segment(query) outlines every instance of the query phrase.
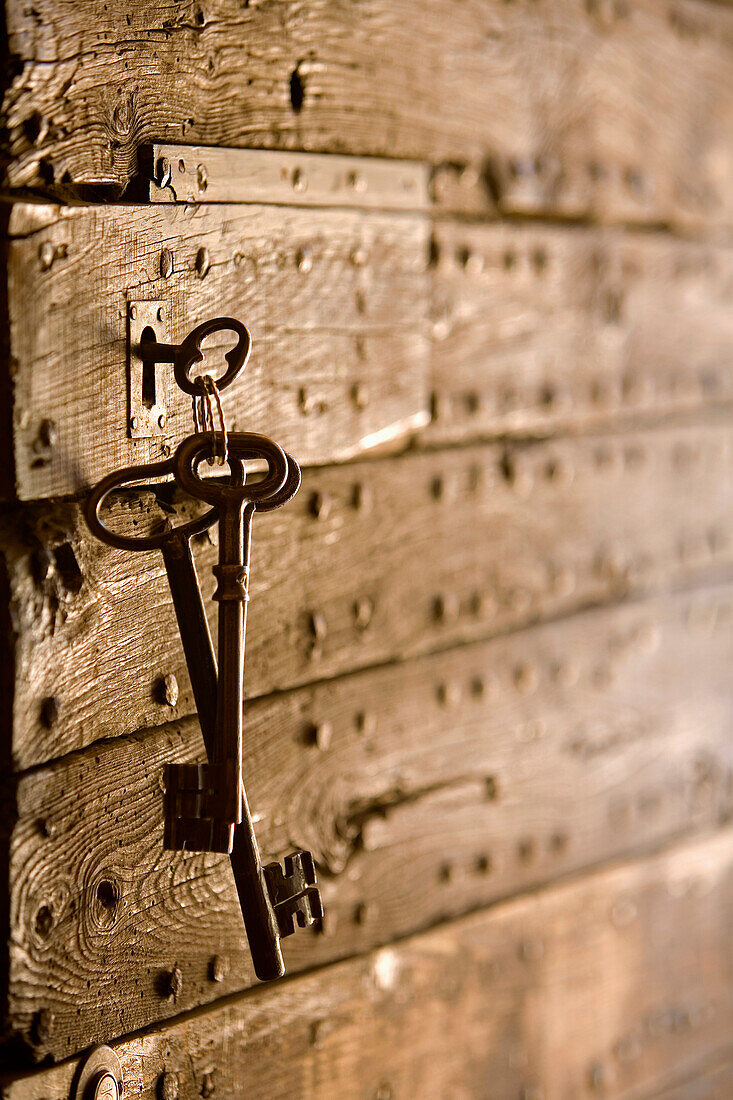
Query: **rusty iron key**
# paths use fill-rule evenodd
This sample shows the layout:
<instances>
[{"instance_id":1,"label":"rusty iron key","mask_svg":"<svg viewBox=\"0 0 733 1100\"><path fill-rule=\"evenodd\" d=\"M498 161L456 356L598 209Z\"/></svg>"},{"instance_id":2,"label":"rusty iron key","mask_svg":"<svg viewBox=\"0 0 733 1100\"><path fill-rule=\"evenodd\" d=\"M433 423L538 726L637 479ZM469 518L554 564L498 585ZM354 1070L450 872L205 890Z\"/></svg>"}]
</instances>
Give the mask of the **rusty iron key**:
<instances>
[{"instance_id":1,"label":"rusty iron key","mask_svg":"<svg viewBox=\"0 0 733 1100\"><path fill-rule=\"evenodd\" d=\"M275 861L259 869L259 853L243 787L243 822L233 830L211 819L181 819L174 789L168 792L169 809L166 826L166 847L224 851L231 849L231 864L257 975L263 981L282 976L284 969L278 938L294 933L296 920L300 928L314 924L323 914L312 855L304 850L285 857L284 869ZM174 459L130 468L112 474L97 485L87 502L86 515L91 532L108 544L123 550L162 550L207 753L213 751L217 688L217 668L210 632L190 546L191 538L205 530L219 518L215 507L194 521L148 536L125 536L110 530L99 517L103 504L110 493L138 481L172 473ZM271 497L258 502L257 511L268 511L284 504L294 496L300 486L300 470L294 459L287 454L288 470L286 484ZM230 463L234 484L243 485L244 477L241 461L231 456ZM263 878L268 897L262 896Z\"/></svg>"},{"instance_id":2,"label":"rusty iron key","mask_svg":"<svg viewBox=\"0 0 733 1100\"><path fill-rule=\"evenodd\" d=\"M219 508L219 563L214 570L219 585L214 598L219 600L219 681L216 734L220 742L241 745L243 704L244 636L247 603L252 522L255 511L277 507L293 496L300 482L300 472L293 460L289 460L291 485L286 481L279 494L266 493L262 482L246 488L200 479L197 466L209 452L208 438L192 436L180 445L175 455L175 475L180 485L191 494ZM298 852L286 857L284 872L278 863L262 865L244 785L240 783L241 821L235 830L232 864L256 974L262 981L280 977L284 971L279 939L294 932L294 920L302 927L311 924L323 915L312 856L307 852ZM254 456L239 445L237 432L228 438L229 454L244 461ZM263 457L268 457L272 441L262 439Z\"/></svg>"},{"instance_id":3,"label":"rusty iron key","mask_svg":"<svg viewBox=\"0 0 733 1100\"><path fill-rule=\"evenodd\" d=\"M245 791L242 787L243 820L235 829L231 859L235 881L251 948L256 974L262 981L276 978L285 973L277 937L284 938L294 933L296 921L299 927L312 926L323 917L323 908L313 858L310 852L301 850L284 857L284 869L276 860L261 867L259 852ZM256 512L270 511L290 501L300 487L301 475L299 466L290 455L286 455L289 468L286 483L273 497L256 503ZM270 914L275 917L276 933ZM262 892L263 878L267 894Z\"/></svg>"},{"instance_id":4,"label":"rusty iron key","mask_svg":"<svg viewBox=\"0 0 733 1100\"><path fill-rule=\"evenodd\" d=\"M107 499L113 492L132 487L135 483L172 474L174 459L128 467L107 476L93 489L86 503L85 514L88 526L96 537L115 548L130 551L161 551L163 558L207 752L211 751L216 710L217 680L216 660L191 548L191 540L218 522L218 511L212 507L196 519L144 536L123 535L112 530L102 521L101 512ZM199 813L186 819L181 805L175 801L177 783L168 779L165 847L230 852L233 844L233 824ZM233 458L230 465L231 479L242 486L245 480L243 463ZM197 765L173 765L174 773L177 766L201 770ZM159 487L149 486L154 493Z\"/></svg>"},{"instance_id":5,"label":"rusty iron key","mask_svg":"<svg viewBox=\"0 0 733 1100\"><path fill-rule=\"evenodd\" d=\"M203 322L194 328L180 344L167 344L148 339L141 343L138 350L143 360L159 363L168 362L173 363L176 382L183 391L194 397L201 395L200 379L191 375L192 369L204 359L202 344L205 339L216 332L225 331L235 333L236 345L226 353L227 371L215 381L217 389L221 392L231 384L246 366L251 350L251 336L246 326L236 318L218 317Z\"/></svg>"},{"instance_id":6,"label":"rusty iron key","mask_svg":"<svg viewBox=\"0 0 733 1100\"><path fill-rule=\"evenodd\" d=\"M236 824L242 820L242 727L244 659L252 517L257 503L271 497L287 481L288 463L283 451L273 440L250 433L230 433L228 443L232 457L241 461L264 460L269 468L262 480L242 486L200 477L199 465L211 455L211 442L206 434L191 435L179 445L174 456L175 478L185 491L217 508L219 515L219 563L213 569L218 583L213 599L219 603L218 628L218 659L219 673L214 738L208 766L212 774L212 795L199 795L211 803L211 813Z\"/></svg>"},{"instance_id":7,"label":"rusty iron key","mask_svg":"<svg viewBox=\"0 0 733 1100\"><path fill-rule=\"evenodd\" d=\"M211 734L207 763L199 764L169 764L166 770L167 793L169 811L166 816L166 842L169 847L229 852L233 841L232 826L241 821L241 728L222 732L218 715ZM235 467L246 459L265 459L268 467L265 477L250 488L245 486L243 472L221 487L231 494L236 492L240 500L254 501L267 499L283 486L288 474L288 463L283 451L271 440L249 433L236 433L230 437L244 458L231 455ZM133 467L105 478L91 495L87 508L93 531L101 537L98 510L104 495L123 482L175 471L175 454L172 459L142 467ZM190 559L190 547L185 531L179 531L177 539L154 535L138 540L138 549L163 549L173 589L179 585L175 559ZM194 621L201 616L198 608L192 613L185 589L177 594L176 610L181 626L182 640L190 635L190 648L201 631ZM209 453L210 443L208 435L189 436L205 454ZM124 546L126 537L119 535L113 545ZM218 714L219 685L216 689L217 705L213 713ZM206 699L206 713L212 712L211 703ZM199 527L191 525L191 536ZM208 483L212 487L217 481L211 478ZM216 507L212 516L219 517Z\"/></svg>"}]
</instances>

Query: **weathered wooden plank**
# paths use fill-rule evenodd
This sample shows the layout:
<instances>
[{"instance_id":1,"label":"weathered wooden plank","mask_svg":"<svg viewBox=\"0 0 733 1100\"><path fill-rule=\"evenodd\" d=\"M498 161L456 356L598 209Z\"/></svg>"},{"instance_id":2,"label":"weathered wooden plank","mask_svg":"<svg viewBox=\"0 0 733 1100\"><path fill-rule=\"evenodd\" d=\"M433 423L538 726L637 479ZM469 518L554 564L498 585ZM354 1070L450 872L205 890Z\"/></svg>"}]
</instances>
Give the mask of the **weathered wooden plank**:
<instances>
[{"instance_id":1,"label":"weathered wooden plank","mask_svg":"<svg viewBox=\"0 0 733 1100\"><path fill-rule=\"evenodd\" d=\"M733 655L733 588L725 586L593 612L475 645L261 699L247 712L245 774L264 859L306 846L318 860L327 916L323 934L300 934L284 943L290 972L365 950L591 864L647 849L685 831L712 827L733 809L730 672ZM216 856L163 852L161 776L165 762L201 758L201 740L194 721L96 747L20 777L11 856L10 1023L35 1057L62 1057L98 1040L118 1036L254 983L228 860Z\"/></svg>"},{"instance_id":2,"label":"weathered wooden plank","mask_svg":"<svg viewBox=\"0 0 733 1100\"><path fill-rule=\"evenodd\" d=\"M476 0L457 6L449 0L370 0L355 7L319 0L302 9L283 2L242 5L233 0L143 2L135 5L89 0L62 9L58 0L43 0L32 8L15 0L6 5L11 68L4 103L6 179L11 187L34 186L74 194L74 184L104 183L121 189L136 171L139 145L157 142L291 149L425 159L446 166L436 179L438 195L470 209L553 213L630 221L731 221L733 154L729 139L733 120L733 15L728 6L685 0L641 0L632 4L568 0L544 6Z\"/></svg>"},{"instance_id":3,"label":"weathered wooden plank","mask_svg":"<svg viewBox=\"0 0 733 1100\"><path fill-rule=\"evenodd\" d=\"M545 227L436 225L433 237L431 366L426 338L425 225L418 219L379 214L228 207L153 210L127 207L65 211L28 205L14 208L10 282L15 484L5 489L25 499L78 489L124 462L156 457L188 430L189 403L170 381L170 368L158 367L159 385L168 378L168 419L164 436L151 440L128 439L126 380L127 300L159 297L168 307L168 329L178 337L201 318L230 310L247 318L256 339L251 367L225 400L232 419L280 436L306 463L347 456L388 438L403 439L426 419L428 374L432 375L434 421L425 437L438 443L487 435L580 428L623 417L655 417L729 401L733 252L663 238L594 230L570 231ZM80 319L72 290L79 284L89 288L90 308ZM167 280L159 274L162 248L170 248L175 271ZM201 254L210 266L202 280L196 265ZM88 381L89 362L99 364L92 385Z\"/></svg>"},{"instance_id":4,"label":"weathered wooden plank","mask_svg":"<svg viewBox=\"0 0 733 1100\"><path fill-rule=\"evenodd\" d=\"M733 548L733 430L726 423L511 447L485 445L308 471L299 497L285 509L256 520L247 649L247 692L252 696L477 638L586 605L701 576L706 569L730 565ZM157 553L134 554L108 549L88 534L77 504L31 505L9 514L0 539L11 595L14 696L13 760L21 769L85 745L192 713L192 698L161 558ZM144 496L120 508L120 521L132 524L167 515ZM201 578L208 598L217 549L205 539L196 548ZM176 703L161 687L162 677L173 674L180 689Z\"/></svg>"},{"instance_id":5,"label":"weathered wooden plank","mask_svg":"<svg viewBox=\"0 0 733 1100\"><path fill-rule=\"evenodd\" d=\"M258 203L391 210L426 210L429 205L427 166L419 162L361 157L180 145L155 144L150 153L150 199L155 202L197 202Z\"/></svg>"},{"instance_id":6,"label":"weathered wooden plank","mask_svg":"<svg viewBox=\"0 0 733 1100\"><path fill-rule=\"evenodd\" d=\"M729 1048L716 1057L707 1060L704 1065L695 1067L687 1078L674 1084L655 1095L655 1100L727 1100L733 1093L733 1054Z\"/></svg>"},{"instance_id":7,"label":"weathered wooden plank","mask_svg":"<svg viewBox=\"0 0 733 1100\"><path fill-rule=\"evenodd\" d=\"M416 215L251 206L124 206L36 209L20 204L11 215L8 272L14 433L6 442L15 460L15 484L10 488L21 500L77 492L122 465L156 458L191 429L190 399L172 383L172 366L157 367L159 387L168 379L169 403L164 437L131 440L127 412L127 304L142 299L162 301L171 339L179 340L203 319L232 314L250 325L254 344L251 366L223 398L230 424L275 435L304 462L323 462L360 453L375 439L403 438L427 420L425 312L426 222Z\"/></svg>"},{"instance_id":8,"label":"weathered wooden plank","mask_svg":"<svg viewBox=\"0 0 733 1100\"><path fill-rule=\"evenodd\" d=\"M733 915L733 843L729 832L521 898L376 952L241 997L117 1045L128 1095L233 1098L406 1096L441 1097L543 1097L547 1100L582 1100L594 1093L613 1098L650 1097L662 1081L682 1074L729 1040L733 1016L730 988L731 958L730 922ZM4 1100L67 1100L74 1062L8 1084Z\"/></svg>"},{"instance_id":9,"label":"weathered wooden plank","mask_svg":"<svg viewBox=\"0 0 733 1100\"><path fill-rule=\"evenodd\" d=\"M733 250L699 245L661 235L578 228L574 231L549 226L491 226L442 221L434 225L432 245L432 350L433 422L424 438L442 443L512 432L522 433L594 428L608 419L659 417L732 401L733 388L729 366L733 334Z\"/></svg>"}]
</instances>

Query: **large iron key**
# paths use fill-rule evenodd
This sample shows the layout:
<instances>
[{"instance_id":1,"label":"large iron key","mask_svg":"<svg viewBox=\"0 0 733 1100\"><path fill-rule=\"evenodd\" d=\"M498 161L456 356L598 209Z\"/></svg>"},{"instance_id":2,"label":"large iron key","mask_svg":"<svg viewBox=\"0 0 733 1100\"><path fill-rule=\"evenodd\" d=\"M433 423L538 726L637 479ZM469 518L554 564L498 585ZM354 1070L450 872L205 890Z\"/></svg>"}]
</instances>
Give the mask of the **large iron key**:
<instances>
[{"instance_id":1,"label":"large iron key","mask_svg":"<svg viewBox=\"0 0 733 1100\"><path fill-rule=\"evenodd\" d=\"M295 932L295 920L300 927L311 926L324 915L312 854L307 851L298 851L285 857L283 869L277 861L262 867L251 815L243 786L243 820L235 829L231 863L257 976L262 980L277 978L285 972L278 940ZM289 469L285 485L274 496L256 503L256 512L270 511L283 505L293 497L300 487L301 475L299 466L291 456L287 455Z\"/></svg>"},{"instance_id":2,"label":"large iron key","mask_svg":"<svg viewBox=\"0 0 733 1100\"><path fill-rule=\"evenodd\" d=\"M279 493L267 493L262 482L248 488L247 494L239 487L201 482L196 467L208 451L208 441L192 437L179 446L175 456L175 476L186 491L217 506L220 510L219 563L215 570L218 582L220 666L216 732L220 739L238 739L241 752L242 696L245 618L252 522L255 510L269 510L293 496L301 481L298 466L289 458L288 478ZM242 818L235 831L232 864L256 974L262 980L274 979L285 973L279 939L294 931L293 918L301 925L311 924L323 914L310 853L295 853L286 860L285 872L276 864L263 868L243 783L240 787ZM241 447L237 434L229 434L229 453L240 459L255 457ZM272 441L262 441L264 449Z\"/></svg>"},{"instance_id":3,"label":"large iron key","mask_svg":"<svg viewBox=\"0 0 733 1100\"><path fill-rule=\"evenodd\" d=\"M230 826L220 828L217 842L216 820L182 820L170 789L166 831L166 847L231 851L231 865L257 976L264 981L279 977L285 972L278 940L295 932L294 920L301 927L311 925L323 915L312 855L304 850L285 857L284 870L276 861L259 870L259 853L245 796L243 791L244 820L234 831L232 846ZM217 686L216 660L190 545L191 537L206 530L219 516L213 507L197 520L150 536L128 536L115 533L104 524L99 516L105 500L112 492L137 481L172 473L172 459L157 463L132 467L108 476L93 490L86 507L87 523L94 534L109 545L126 550L162 550L207 753L213 748ZM300 469L289 454L286 484L270 498L258 502L257 511L269 511L291 500L300 486ZM232 456L230 466L237 485L244 484L242 463ZM267 893L263 903L261 896L263 879ZM171 765L171 769L197 766Z\"/></svg>"}]
</instances>

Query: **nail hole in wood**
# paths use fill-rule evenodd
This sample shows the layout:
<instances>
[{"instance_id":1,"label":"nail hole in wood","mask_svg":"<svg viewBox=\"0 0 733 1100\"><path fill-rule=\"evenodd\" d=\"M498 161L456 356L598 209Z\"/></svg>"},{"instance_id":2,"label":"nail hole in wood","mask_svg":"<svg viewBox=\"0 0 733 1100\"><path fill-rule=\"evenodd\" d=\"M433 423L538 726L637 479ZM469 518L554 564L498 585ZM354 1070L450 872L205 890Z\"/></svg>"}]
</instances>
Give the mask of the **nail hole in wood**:
<instances>
[{"instance_id":1,"label":"nail hole in wood","mask_svg":"<svg viewBox=\"0 0 733 1100\"><path fill-rule=\"evenodd\" d=\"M520 841L517 850L518 857L521 863L528 864L533 860L535 852L535 846L533 840L526 838Z\"/></svg>"},{"instance_id":2,"label":"nail hole in wood","mask_svg":"<svg viewBox=\"0 0 733 1100\"><path fill-rule=\"evenodd\" d=\"M83 583L83 576L72 547L68 541L56 547L53 552L57 572L61 581L66 589L73 593L79 592Z\"/></svg>"},{"instance_id":3,"label":"nail hole in wood","mask_svg":"<svg viewBox=\"0 0 733 1100\"><path fill-rule=\"evenodd\" d=\"M448 883L452 880L454 871L452 864L446 862L439 867L438 877L440 882Z\"/></svg>"},{"instance_id":4,"label":"nail hole in wood","mask_svg":"<svg viewBox=\"0 0 733 1100\"><path fill-rule=\"evenodd\" d=\"M211 262L209 250L204 245L197 250L195 261L195 269L198 276L202 279L206 276L211 266Z\"/></svg>"},{"instance_id":5,"label":"nail hole in wood","mask_svg":"<svg viewBox=\"0 0 733 1100\"><path fill-rule=\"evenodd\" d=\"M45 729L51 729L56 724L59 714L59 706L58 699L54 696L48 696L43 700L40 710L40 720Z\"/></svg>"},{"instance_id":6,"label":"nail hole in wood","mask_svg":"<svg viewBox=\"0 0 733 1100\"><path fill-rule=\"evenodd\" d=\"M290 97L292 109L298 114L303 107L305 94L305 83L299 71L299 67L296 67L291 74L290 81Z\"/></svg>"},{"instance_id":7,"label":"nail hole in wood","mask_svg":"<svg viewBox=\"0 0 733 1100\"><path fill-rule=\"evenodd\" d=\"M475 870L477 874L488 874L491 870L491 860L489 856L485 854L481 854L476 858L475 865Z\"/></svg>"}]
</instances>

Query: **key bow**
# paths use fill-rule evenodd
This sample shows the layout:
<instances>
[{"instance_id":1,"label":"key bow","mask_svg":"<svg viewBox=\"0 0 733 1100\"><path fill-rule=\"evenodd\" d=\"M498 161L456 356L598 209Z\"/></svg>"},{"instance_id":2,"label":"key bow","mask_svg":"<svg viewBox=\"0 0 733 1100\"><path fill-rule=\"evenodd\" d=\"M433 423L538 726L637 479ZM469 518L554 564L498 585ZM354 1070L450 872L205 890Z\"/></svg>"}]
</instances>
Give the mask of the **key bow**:
<instances>
[{"instance_id":1,"label":"key bow","mask_svg":"<svg viewBox=\"0 0 733 1100\"><path fill-rule=\"evenodd\" d=\"M173 363L176 382L183 391L192 396L201 396L200 378L191 378L191 369L205 358L201 345L206 337L218 331L232 331L237 337L236 345L224 355L228 367L224 374L214 381L219 392L225 390L246 366L251 350L251 336L246 326L235 318L219 317L202 322L189 333L180 344L166 344L155 341L144 341L140 346L141 359L149 361Z\"/></svg>"}]
</instances>

